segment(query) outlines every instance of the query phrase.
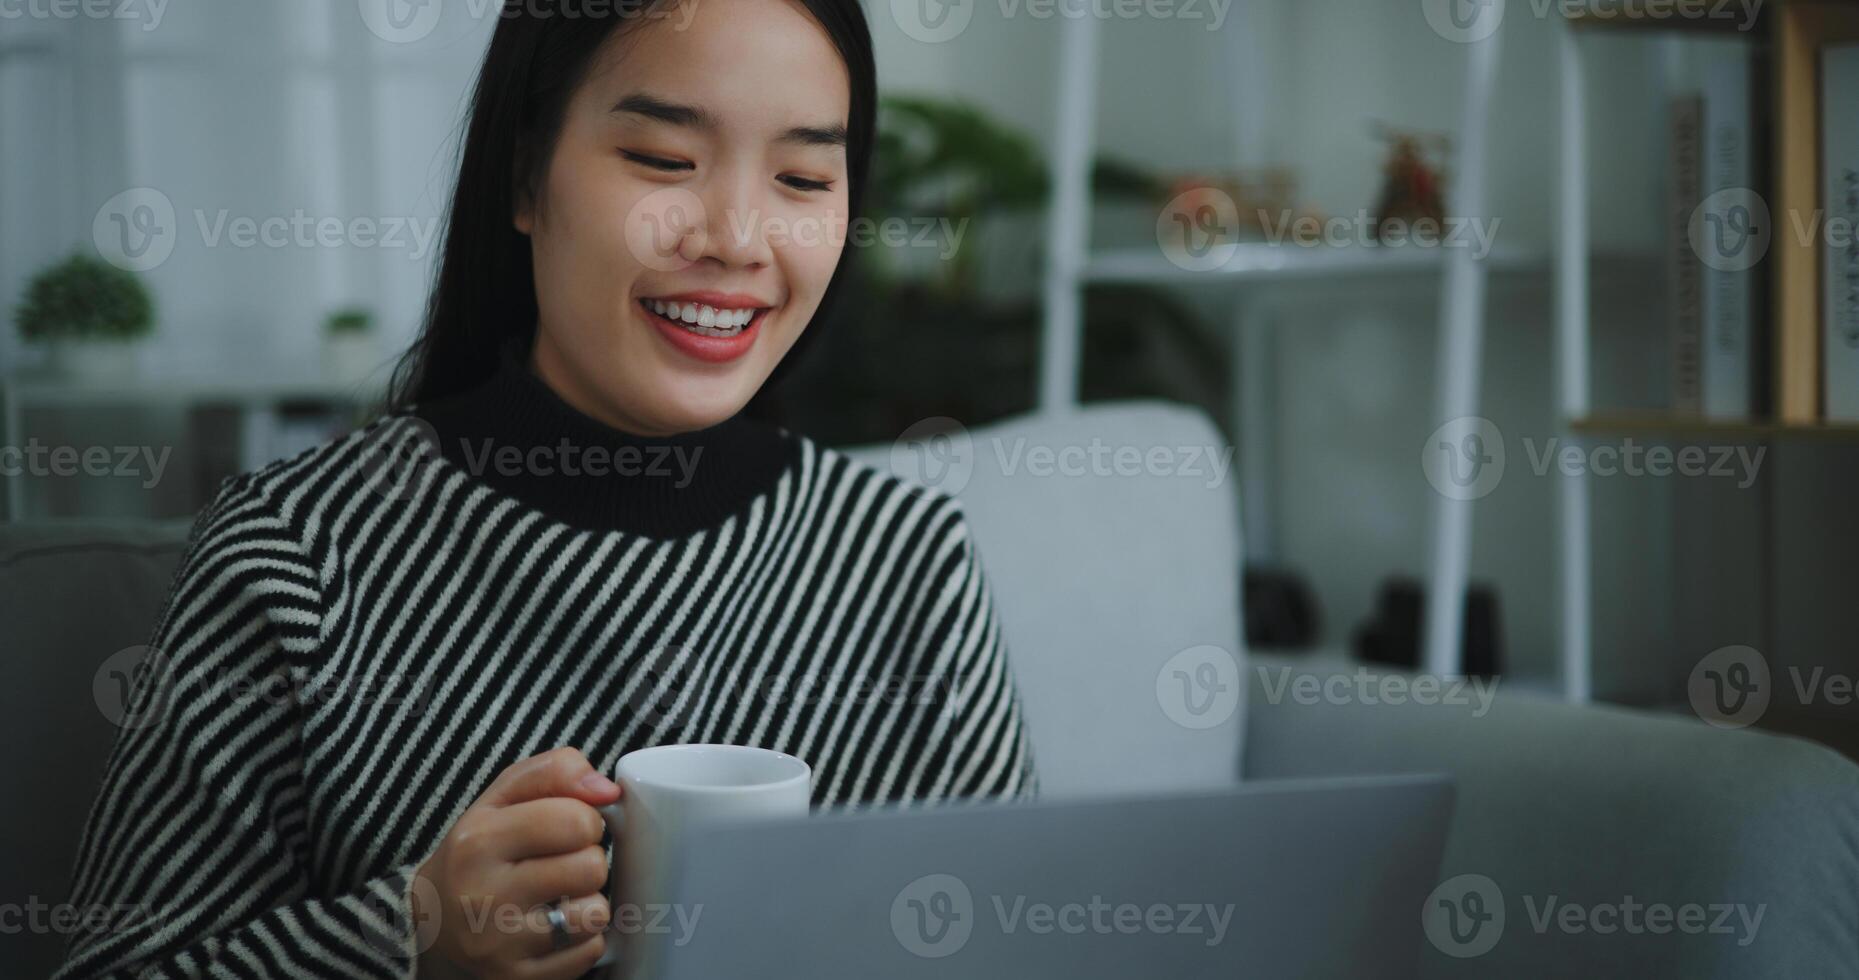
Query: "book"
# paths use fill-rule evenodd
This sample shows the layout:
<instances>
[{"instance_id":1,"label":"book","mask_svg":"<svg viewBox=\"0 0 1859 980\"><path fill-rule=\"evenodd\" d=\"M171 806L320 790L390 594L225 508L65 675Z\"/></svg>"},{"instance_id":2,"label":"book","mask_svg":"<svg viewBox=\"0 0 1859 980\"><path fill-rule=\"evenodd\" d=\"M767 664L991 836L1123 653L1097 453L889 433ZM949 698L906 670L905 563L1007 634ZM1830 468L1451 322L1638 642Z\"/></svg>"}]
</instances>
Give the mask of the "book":
<instances>
[{"instance_id":1,"label":"book","mask_svg":"<svg viewBox=\"0 0 1859 980\"><path fill-rule=\"evenodd\" d=\"M1756 270L1749 265L1766 219L1758 219L1740 199L1754 188L1750 89L1753 76L1746 56L1713 61L1704 71L1702 187L1707 205L1701 233L1703 268L1701 308L1704 335L1701 397L1703 414L1712 419L1743 420L1753 416L1754 344L1752 317Z\"/></svg>"},{"instance_id":2,"label":"book","mask_svg":"<svg viewBox=\"0 0 1859 980\"><path fill-rule=\"evenodd\" d=\"M1859 421L1859 244L1855 244L1855 229L1859 224L1859 106L1852 94L1859 91L1859 44L1827 45L1821 55L1822 209L1822 363L1825 418L1837 421Z\"/></svg>"},{"instance_id":3,"label":"book","mask_svg":"<svg viewBox=\"0 0 1859 980\"><path fill-rule=\"evenodd\" d=\"M1704 269L1696 249L1691 246L1689 227L1692 214L1702 201L1701 150L1702 98L1694 93L1673 98L1668 113L1669 133L1668 196L1669 236L1667 284L1672 358L1672 407L1675 414L1698 415L1702 408L1701 346L1702 342L1701 282Z\"/></svg>"}]
</instances>

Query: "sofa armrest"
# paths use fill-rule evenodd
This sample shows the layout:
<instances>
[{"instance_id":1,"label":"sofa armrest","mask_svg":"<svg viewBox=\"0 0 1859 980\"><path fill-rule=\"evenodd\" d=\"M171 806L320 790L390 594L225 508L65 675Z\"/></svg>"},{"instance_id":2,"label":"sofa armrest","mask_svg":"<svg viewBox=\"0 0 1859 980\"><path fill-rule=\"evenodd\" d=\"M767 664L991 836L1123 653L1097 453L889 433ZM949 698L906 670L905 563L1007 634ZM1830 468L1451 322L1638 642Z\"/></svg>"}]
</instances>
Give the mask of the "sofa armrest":
<instances>
[{"instance_id":1,"label":"sofa armrest","mask_svg":"<svg viewBox=\"0 0 1859 980\"><path fill-rule=\"evenodd\" d=\"M1244 772L1247 779L1444 771L1458 779L1458 799L1440 878L1444 884L1461 875L1486 875L1501 894L1505 918L1500 940L1487 952L1462 959L1428 943L1422 975L1434 977L1859 977L1859 766L1815 743L1756 732L1719 730L1687 717L1562 703L1512 692L1465 692L1457 704L1415 693L1391 704L1376 683L1358 684L1356 668L1312 668L1290 659L1255 657ZM1690 905L1702 906L1702 926L1678 920ZM1665 919L1654 907L1671 906L1674 918L1662 934L1651 931ZM1442 885L1442 897L1465 883Z\"/></svg>"}]
</instances>

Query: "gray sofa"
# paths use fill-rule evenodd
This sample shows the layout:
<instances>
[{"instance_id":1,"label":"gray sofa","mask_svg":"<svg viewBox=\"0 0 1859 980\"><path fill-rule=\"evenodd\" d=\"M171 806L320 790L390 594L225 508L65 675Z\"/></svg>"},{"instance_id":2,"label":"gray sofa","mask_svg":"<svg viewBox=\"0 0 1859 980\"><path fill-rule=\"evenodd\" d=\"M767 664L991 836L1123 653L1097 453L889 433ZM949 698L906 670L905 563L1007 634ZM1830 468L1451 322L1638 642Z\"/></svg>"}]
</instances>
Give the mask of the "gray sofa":
<instances>
[{"instance_id":1,"label":"gray sofa","mask_svg":"<svg viewBox=\"0 0 1859 980\"><path fill-rule=\"evenodd\" d=\"M1218 433L1196 414L1164 405L1101 406L1058 418L1024 418L968 432L934 482L963 498L1003 620L1048 798L1207 787L1233 781L1399 772L1445 772L1456 776L1459 796L1440 877L1442 902L1475 885L1506 914L1495 942L1422 944L1423 977L1859 977L1859 767L1813 743L1751 732L1723 732L1688 719L1601 708L1575 708L1502 690L1487 704L1374 704L1344 683L1315 699L1294 694L1342 669L1289 658L1246 657L1236 601L1241 551L1229 484L1182 474L1040 471L1024 451L1101 444L1170 449L1218 445ZM0 689L0 733L15 753L4 779L6 850L0 866L0 904L60 903L85 814L112 737L110 682L98 671L114 653L146 642L184 544L185 525L49 523L0 525L0 626L11 671ZM1183 724L1158 680L1184 651L1212 648L1231 654L1239 696L1224 715ZM56 960L62 940L48 929L0 930L0 961L7 976L44 975ZM858 453L878 466L911 466L909 447L878 447Z\"/></svg>"}]
</instances>

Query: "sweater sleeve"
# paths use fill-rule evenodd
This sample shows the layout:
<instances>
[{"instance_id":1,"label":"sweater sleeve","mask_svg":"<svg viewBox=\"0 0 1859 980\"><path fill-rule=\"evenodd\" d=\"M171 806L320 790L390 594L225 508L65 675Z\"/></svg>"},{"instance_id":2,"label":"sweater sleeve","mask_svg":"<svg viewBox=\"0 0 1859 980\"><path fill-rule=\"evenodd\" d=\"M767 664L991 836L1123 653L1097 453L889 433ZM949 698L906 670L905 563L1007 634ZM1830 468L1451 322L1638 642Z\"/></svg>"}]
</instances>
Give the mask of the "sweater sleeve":
<instances>
[{"instance_id":1,"label":"sweater sleeve","mask_svg":"<svg viewBox=\"0 0 1859 980\"><path fill-rule=\"evenodd\" d=\"M948 549L935 578L931 617L921 656L943 708L930 728L931 738L925 752L933 762L930 778L905 795L920 793L926 799L1031 801L1037 798L1038 782L1031 742L1025 729L1022 707L986 572L958 503L948 501L955 513L946 541Z\"/></svg>"},{"instance_id":2,"label":"sweater sleeve","mask_svg":"<svg viewBox=\"0 0 1859 980\"><path fill-rule=\"evenodd\" d=\"M156 631L130 684L130 697L84 832L73 880L72 905L81 912L57 978L247 976L282 977L412 977L420 932L410 912L414 864L333 894L317 887L310 866L297 693L317 644L322 606L318 575L297 538L246 476L229 481L197 522Z\"/></svg>"}]
</instances>

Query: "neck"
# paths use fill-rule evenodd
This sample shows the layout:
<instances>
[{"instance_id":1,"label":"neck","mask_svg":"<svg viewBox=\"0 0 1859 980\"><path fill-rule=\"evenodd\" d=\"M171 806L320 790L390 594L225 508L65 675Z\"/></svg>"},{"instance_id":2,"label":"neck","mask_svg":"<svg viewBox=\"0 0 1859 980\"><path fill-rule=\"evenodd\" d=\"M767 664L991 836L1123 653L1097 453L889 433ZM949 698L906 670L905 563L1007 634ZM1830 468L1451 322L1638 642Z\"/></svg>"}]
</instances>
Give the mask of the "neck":
<instances>
[{"instance_id":1,"label":"neck","mask_svg":"<svg viewBox=\"0 0 1859 980\"><path fill-rule=\"evenodd\" d=\"M797 442L779 429L738 415L703 430L663 435L638 434L616 427L574 408L530 368L528 351L511 351L501 361L495 375L477 389L414 407L414 413L434 428L443 456L478 480L558 520L581 529L623 531L658 538L681 537L719 524L774 487L796 455Z\"/></svg>"}]
</instances>

